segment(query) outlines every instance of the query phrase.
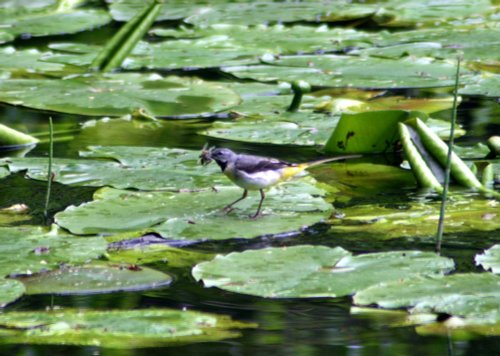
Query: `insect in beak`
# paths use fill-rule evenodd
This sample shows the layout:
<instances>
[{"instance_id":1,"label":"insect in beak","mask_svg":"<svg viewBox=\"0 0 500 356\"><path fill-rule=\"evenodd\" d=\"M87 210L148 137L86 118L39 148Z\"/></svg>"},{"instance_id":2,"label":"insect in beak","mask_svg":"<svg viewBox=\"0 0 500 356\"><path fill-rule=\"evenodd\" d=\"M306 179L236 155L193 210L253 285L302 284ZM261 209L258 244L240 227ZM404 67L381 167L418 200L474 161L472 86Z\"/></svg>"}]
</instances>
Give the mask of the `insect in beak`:
<instances>
[{"instance_id":1,"label":"insect in beak","mask_svg":"<svg viewBox=\"0 0 500 356\"><path fill-rule=\"evenodd\" d=\"M215 147L208 148L208 144L206 143L203 148L201 153L199 157L199 163L204 166L210 164L212 161L213 160L211 156L212 151L214 148Z\"/></svg>"}]
</instances>

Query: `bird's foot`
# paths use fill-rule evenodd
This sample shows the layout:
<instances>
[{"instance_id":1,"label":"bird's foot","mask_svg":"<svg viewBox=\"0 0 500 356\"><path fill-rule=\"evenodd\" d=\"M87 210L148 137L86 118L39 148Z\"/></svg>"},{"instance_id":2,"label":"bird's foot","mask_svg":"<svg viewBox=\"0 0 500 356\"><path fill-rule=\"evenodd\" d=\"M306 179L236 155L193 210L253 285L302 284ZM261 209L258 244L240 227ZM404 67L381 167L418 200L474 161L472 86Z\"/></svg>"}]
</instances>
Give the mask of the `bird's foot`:
<instances>
[{"instance_id":1,"label":"bird's foot","mask_svg":"<svg viewBox=\"0 0 500 356\"><path fill-rule=\"evenodd\" d=\"M249 217L251 220L255 220L263 216L264 215L260 212L256 212L258 213L249 216Z\"/></svg>"},{"instance_id":2,"label":"bird's foot","mask_svg":"<svg viewBox=\"0 0 500 356\"><path fill-rule=\"evenodd\" d=\"M222 209L222 213L223 212L227 214L228 214L234 210L234 208L230 205L226 206Z\"/></svg>"}]
</instances>

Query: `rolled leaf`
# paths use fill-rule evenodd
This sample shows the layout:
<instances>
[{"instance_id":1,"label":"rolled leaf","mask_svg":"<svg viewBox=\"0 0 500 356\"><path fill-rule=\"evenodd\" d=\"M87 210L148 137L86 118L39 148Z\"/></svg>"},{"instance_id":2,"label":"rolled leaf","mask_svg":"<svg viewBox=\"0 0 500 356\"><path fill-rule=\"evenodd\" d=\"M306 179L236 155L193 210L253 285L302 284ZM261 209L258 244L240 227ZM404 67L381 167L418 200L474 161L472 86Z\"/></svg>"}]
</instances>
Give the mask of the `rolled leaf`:
<instances>
[{"instance_id":1,"label":"rolled leaf","mask_svg":"<svg viewBox=\"0 0 500 356\"><path fill-rule=\"evenodd\" d=\"M0 146L28 145L34 144L38 142L36 138L13 129L1 124L0 125Z\"/></svg>"},{"instance_id":2,"label":"rolled leaf","mask_svg":"<svg viewBox=\"0 0 500 356\"><path fill-rule=\"evenodd\" d=\"M426 126L421 120L417 119L415 123L416 124L416 128L423 142L426 147L440 163L443 167L446 166L448 147L439 137ZM466 164L453 152L452 152L450 172L453 178L462 185L470 188L479 189L483 189L482 185Z\"/></svg>"},{"instance_id":3,"label":"rolled leaf","mask_svg":"<svg viewBox=\"0 0 500 356\"><path fill-rule=\"evenodd\" d=\"M412 168L412 171L416 179L420 186L433 189L440 192L444 189L425 161L412 141L408 127L402 123L398 123L399 132L402 145L407 158Z\"/></svg>"}]
</instances>

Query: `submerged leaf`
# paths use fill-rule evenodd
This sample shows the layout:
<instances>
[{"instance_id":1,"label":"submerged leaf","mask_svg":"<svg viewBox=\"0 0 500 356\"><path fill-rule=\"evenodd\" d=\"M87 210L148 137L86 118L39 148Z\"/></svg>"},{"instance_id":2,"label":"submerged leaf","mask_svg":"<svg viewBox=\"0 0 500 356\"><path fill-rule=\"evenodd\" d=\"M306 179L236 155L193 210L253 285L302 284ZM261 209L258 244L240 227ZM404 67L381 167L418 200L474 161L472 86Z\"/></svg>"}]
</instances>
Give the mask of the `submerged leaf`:
<instances>
[{"instance_id":1,"label":"submerged leaf","mask_svg":"<svg viewBox=\"0 0 500 356\"><path fill-rule=\"evenodd\" d=\"M192 273L196 280L202 280L206 287L216 287L234 292L272 298L291 298L336 297L349 295L376 283L391 281L423 275L441 274L453 270L454 262L447 258L440 257L435 254L418 251L403 251L366 254L351 257L349 252L339 247L333 249L328 247L303 245L283 248L267 248L260 250L251 250L240 253L232 253L224 256L219 255L211 261L201 263L194 267Z\"/></svg>"},{"instance_id":2,"label":"submerged leaf","mask_svg":"<svg viewBox=\"0 0 500 356\"><path fill-rule=\"evenodd\" d=\"M225 316L192 311L184 311L169 309L152 309L101 311L87 311L69 309L65 310L14 312L0 314L0 325L9 328L12 332L7 335L2 335L0 343L7 344L32 344L98 346L108 348L130 349L144 347L156 347L172 345L182 343L215 341L240 336L236 329L255 327L254 324L236 322Z\"/></svg>"}]
</instances>

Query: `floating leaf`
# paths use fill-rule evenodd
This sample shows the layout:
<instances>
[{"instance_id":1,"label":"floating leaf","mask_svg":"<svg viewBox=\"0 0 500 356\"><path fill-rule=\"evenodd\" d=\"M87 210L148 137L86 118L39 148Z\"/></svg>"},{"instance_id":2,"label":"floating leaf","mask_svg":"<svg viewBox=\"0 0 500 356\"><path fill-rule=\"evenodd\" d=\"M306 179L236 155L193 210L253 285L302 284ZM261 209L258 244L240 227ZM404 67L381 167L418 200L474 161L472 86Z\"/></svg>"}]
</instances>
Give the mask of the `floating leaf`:
<instances>
[{"instance_id":1,"label":"floating leaf","mask_svg":"<svg viewBox=\"0 0 500 356\"><path fill-rule=\"evenodd\" d=\"M2 308L8 304L13 302L19 298L24 294L25 290L25 286L20 282L15 280L7 279L0 279L0 308Z\"/></svg>"},{"instance_id":2,"label":"floating leaf","mask_svg":"<svg viewBox=\"0 0 500 356\"><path fill-rule=\"evenodd\" d=\"M480 265L486 270L490 269L494 274L500 274L500 244L496 244L482 254L476 256L475 258L476 264Z\"/></svg>"},{"instance_id":3,"label":"floating leaf","mask_svg":"<svg viewBox=\"0 0 500 356\"><path fill-rule=\"evenodd\" d=\"M201 263L194 267L192 273L195 279L202 280L206 287L216 287L234 292L273 298L289 298L336 297L349 295L376 283L414 277L423 274L440 274L453 270L454 262L447 258L440 257L435 254L417 251L403 251L366 254L352 257L349 252L339 247L333 249L328 247L303 245L283 248L267 248L259 250L250 250L240 253L232 253L224 256L219 255L211 261Z\"/></svg>"},{"instance_id":4,"label":"floating leaf","mask_svg":"<svg viewBox=\"0 0 500 356\"><path fill-rule=\"evenodd\" d=\"M30 274L56 268L62 263L73 264L80 264L99 257L106 252L107 245L106 241L101 237L78 237L62 233L55 228L48 232L42 228L24 227L0 227L0 275L3 276L15 274Z\"/></svg>"},{"instance_id":5,"label":"floating leaf","mask_svg":"<svg viewBox=\"0 0 500 356\"><path fill-rule=\"evenodd\" d=\"M13 47L6 47L0 48L0 54L1 58L0 63L0 71L8 71L10 78L13 74L24 75L22 76L31 75L38 73L43 73L53 75L71 74L81 72L80 69L71 67L64 64L44 62L40 60L50 52L41 52L35 49L16 49ZM3 97L6 93L1 93L0 101L4 101ZM29 87L24 88L28 92L23 95L29 95ZM46 83L48 81L39 81L38 84ZM41 94L38 90L36 93ZM12 104L16 104L16 102L12 102ZM2 79L1 85L4 81Z\"/></svg>"},{"instance_id":6,"label":"floating leaf","mask_svg":"<svg viewBox=\"0 0 500 356\"><path fill-rule=\"evenodd\" d=\"M195 342L207 342L240 336L236 329L256 327L252 324L232 321L229 317L193 311L183 311L168 309L153 309L113 311L87 311L67 309L68 310L13 312L0 314L0 325L7 327L13 332L8 335L3 335L0 342L6 344L34 344L96 346L108 348L130 349L144 347L156 347Z\"/></svg>"},{"instance_id":7,"label":"floating leaf","mask_svg":"<svg viewBox=\"0 0 500 356\"><path fill-rule=\"evenodd\" d=\"M237 24L260 24L305 21L317 21L321 19L328 21L343 21L367 17L376 11L376 7L370 4L326 3L314 1L306 1L297 3L265 2L256 3L238 2L234 3L224 0L201 4L194 4L179 0L169 2L160 14L157 20L178 20L186 17L185 21L199 26L204 25L224 23ZM118 21L128 21L145 3L141 0L107 0L111 2L110 9L112 17Z\"/></svg>"},{"instance_id":8,"label":"floating leaf","mask_svg":"<svg viewBox=\"0 0 500 356\"><path fill-rule=\"evenodd\" d=\"M406 58L395 60L379 58L332 55L306 55L304 56L283 56L270 62L265 65L227 67L222 70L240 78L251 79L268 82L304 80L315 86L344 87L371 88L408 88L453 86L455 71L455 65L444 61L433 60L426 58ZM467 71L462 71L462 76L466 75Z\"/></svg>"},{"instance_id":9,"label":"floating leaf","mask_svg":"<svg viewBox=\"0 0 500 356\"><path fill-rule=\"evenodd\" d=\"M121 116L142 109L152 115L159 116L203 115L227 109L235 105L240 101L238 95L221 84L211 83L192 78L170 77L164 78L156 74L119 73L104 75L95 74L80 76L74 76L59 80L29 79L11 79L0 82L0 93L1 101L11 104L46 110L83 115L102 116Z\"/></svg>"},{"instance_id":10,"label":"floating leaf","mask_svg":"<svg viewBox=\"0 0 500 356\"><path fill-rule=\"evenodd\" d=\"M53 294L64 295L104 293L123 291L134 291L155 288L168 285L173 280L170 276L164 273L150 268L134 265L120 264L100 263L94 262L93 264L73 267L63 267L57 270L46 273L41 273L33 276L21 278L20 281L25 285L27 294Z\"/></svg>"},{"instance_id":11,"label":"floating leaf","mask_svg":"<svg viewBox=\"0 0 500 356\"><path fill-rule=\"evenodd\" d=\"M412 307L414 312L426 312L445 313L451 315L464 317L466 323L475 324L490 324L500 322L500 277L490 273L476 274L458 274L447 276L430 276L378 284L356 293L354 297L354 303L361 305L369 305L376 304L381 307L390 308Z\"/></svg>"},{"instance_id":12,"label":"floating leaf","mask_svg":"<svg viewBox=\"0 0 500 356\"><path fill-rule=\"evenodd\" d=\"M234 211L227 215L221 211L223 207L241 196L243 189L236 187L217 187L217 190L204 190L178 193L162 192L132 192L103 188L96 193L94 201L75 207L70 207L56 215L56 222L76 234L114 233L142 229L157 232L170 239L193 240L240 238L249 238L269 234L275 234L298 230L305 226L314 224L329 216L332 208L320 197L325 193L302 179L272 188L267 194L263 209L263 216L257 220L248 219L256 211L260 196L254 193L236 206Z\"/></svg>"},{"instance_id":13,"label":"floating leaf","mask_svg":"<svg viewBox=\"0 0 500 356\"><path fill-rule=\"evenodd\" d=\"M145 147L111 146L88 147L88 151L81 152L82 156L97 159L54 159L52 169L55 175L54 181L70 185L78 185L98 187L107 185L119 188L133 188L147 190L172 190L202 188L216 184L224 184L227 180L218 171L218 167L214 166L203 168L197 164L199 152L177 149ZM27 170L30 178L41 180L47 180L47 158L29 157L27 158L9 158L4 161L12 172Z\"/></svg>"},{"instance_id":14,"label":"floating leaf","mask_svg":"<svg viewBox=\"0 0 500 356\"><path fill-rule=\"evenodd\" d=\"M9 16L2 19L2 31L16 37L22 36L23 38L45 36L52 35L69 34L92 29L108 24L112 20L107 11L99 9L73 9L75 10L58 11L42 13L38 12L25 12L21 13L16 16Z\"/></svg>"},{"instance_id":15,"label":"floating leaf","mask_svg":"<svg viewBox=\"0 0 500 356\"><path fill-rule=\"evenodd\" d=\"M465 86L459 90L459 94L464 95L471 95L491 97L495 98L500 96L500 75L496 74L492 74L487 76L476 76L467 81Z\"/></svg>"}]
</instances>

